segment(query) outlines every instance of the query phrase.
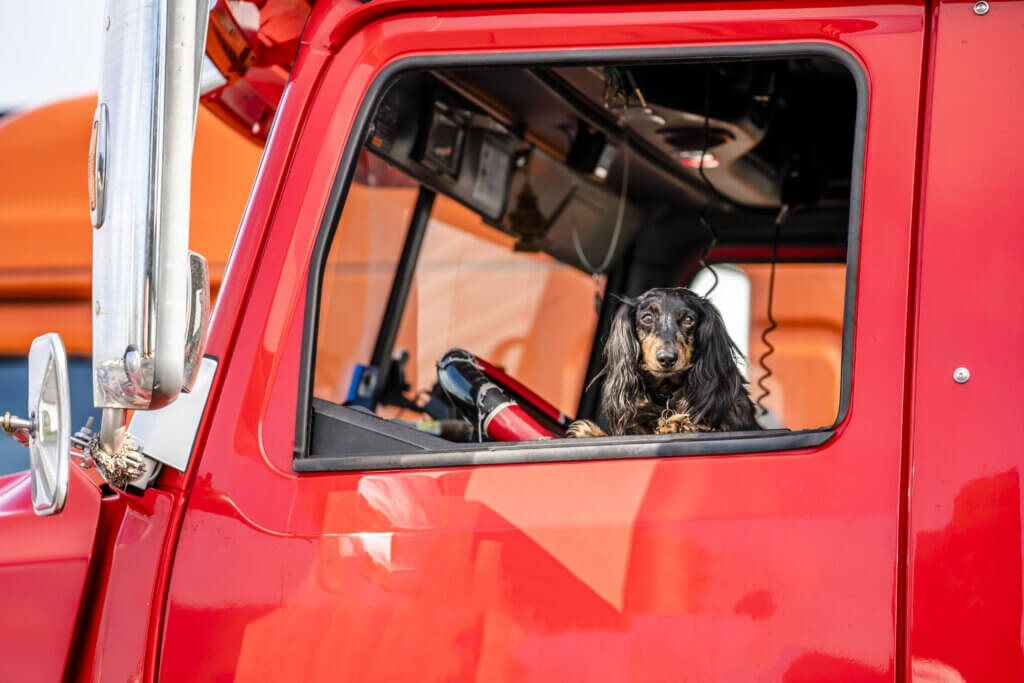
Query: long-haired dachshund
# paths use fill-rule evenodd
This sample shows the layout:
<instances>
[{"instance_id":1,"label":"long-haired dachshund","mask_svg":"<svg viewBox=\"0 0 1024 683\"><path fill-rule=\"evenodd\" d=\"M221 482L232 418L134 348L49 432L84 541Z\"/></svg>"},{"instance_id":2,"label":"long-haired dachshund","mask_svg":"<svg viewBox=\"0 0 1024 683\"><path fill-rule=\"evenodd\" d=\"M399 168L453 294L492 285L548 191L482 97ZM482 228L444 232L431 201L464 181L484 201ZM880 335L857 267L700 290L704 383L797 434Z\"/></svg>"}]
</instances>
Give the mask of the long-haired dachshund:
<instances>
[{"instance_id":1,"label":"long-haired dachshund","mask_svg":"<svg viewBox=\"0 0 1024 683\"><path fill-rule=\"evenodd\" d=\"M755 418L755 409L735 360L740 353L729 336L718 309L706 299L685 288L656 288L645 292L635 299L625 299L615 316L604 352L605 365L602 397L611 435L665 434L683 432L749 430L761 429ZM596 424L588 420L579 420L570 425L569 437L607 436Z\"/></svg>"}]
</instances>

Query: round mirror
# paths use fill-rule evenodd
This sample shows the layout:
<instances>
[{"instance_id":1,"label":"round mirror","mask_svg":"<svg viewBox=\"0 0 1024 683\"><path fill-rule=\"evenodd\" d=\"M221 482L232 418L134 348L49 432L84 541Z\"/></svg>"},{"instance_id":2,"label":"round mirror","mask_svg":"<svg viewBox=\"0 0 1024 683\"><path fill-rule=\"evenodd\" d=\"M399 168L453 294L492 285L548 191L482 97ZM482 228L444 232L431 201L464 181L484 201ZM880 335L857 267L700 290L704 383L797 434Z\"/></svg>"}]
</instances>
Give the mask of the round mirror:
<instances>
[{"instance_id":1,"label":"round mirror","mask_svg":"<svg viewBox=\"0 0 1024 683\"><path fill-rule=\"evenodd\" d=\"M31 469L31 491L34 510L39 515L55 514L63 508L68 490L71 428L69 386L66 354L60 335L51 332L33 340L29 354L29 383L28 404L29 420L32 424L29 440Z\"/></svg>"}]
</instances>

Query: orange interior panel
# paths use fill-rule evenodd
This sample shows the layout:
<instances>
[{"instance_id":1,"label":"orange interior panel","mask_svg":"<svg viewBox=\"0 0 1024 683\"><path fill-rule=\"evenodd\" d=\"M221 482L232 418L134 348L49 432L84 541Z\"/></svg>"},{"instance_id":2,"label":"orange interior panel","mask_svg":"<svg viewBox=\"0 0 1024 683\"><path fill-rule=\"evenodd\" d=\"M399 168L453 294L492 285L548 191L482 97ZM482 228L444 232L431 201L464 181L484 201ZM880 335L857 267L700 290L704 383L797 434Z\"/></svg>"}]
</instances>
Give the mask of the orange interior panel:
<instances>
[{"instance_id":1,"label":"orange interior panel","mask_svg":"<svg viewBox=\"0 0 1024 683\"><path fill-rule=\"evenodd\" d=\"M415 393L429 390L436 381L435 361L453 346L465 348L506 370L568 415L575 414L597 319L592 278L545 255L513 252L513 239L484 224L475 213L440 195L434 206L395 346L410 353L407 375ZM321 299L314 395L335 402L345 401L355 366L370 360L418 190L406 187L371 187L353 182L328 258Z\"/></svg>"},{"instance_id":2,"label":"orange interior panel","mask_svg":"<svg viewBox=\"0 0 1024 683\"><path fill-rule=\"evenodd\" d=\"M832 263L812 264L777 264L772 310L778 327L767 337L776 350L765 361L773 374L764 382L770 392L762 404L786 427L794 430L829 426L836 420L840 395L845 265ZM756 382L764 373L758 361L767 348L761 339L761 333L768 326L767 309L770 264L741 264L751 283L751 329L749 349L749 361L752 397L757 398L761 392Z\"/></svg>"}]
</instances>

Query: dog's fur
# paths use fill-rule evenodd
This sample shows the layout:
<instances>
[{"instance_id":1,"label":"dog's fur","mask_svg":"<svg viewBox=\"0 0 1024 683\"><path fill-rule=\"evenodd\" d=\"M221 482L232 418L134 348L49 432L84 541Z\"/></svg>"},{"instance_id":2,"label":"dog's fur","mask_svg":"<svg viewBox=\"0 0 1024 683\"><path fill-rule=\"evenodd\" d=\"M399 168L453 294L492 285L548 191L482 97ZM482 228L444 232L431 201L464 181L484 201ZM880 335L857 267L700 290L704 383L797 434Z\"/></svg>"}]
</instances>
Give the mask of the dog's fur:
<instances>
[{"instance_id":1,"label":"dog's fur","mask_svg":"<svg viewBox=\"0 0 1024 683\"><path fill-rule=\"evenodd\" d=\"M746 430L760 429L744 378L734 361L740 352L729 337L719 311L708 300L685 288L659 288L648 290L635 299L625 299L615 316L604 352L605 365L602 398L610 433L614 435ZM594 422L582 420L573 423L568 430L571 437L606 436Z\"/></svg>"}]
</instances>

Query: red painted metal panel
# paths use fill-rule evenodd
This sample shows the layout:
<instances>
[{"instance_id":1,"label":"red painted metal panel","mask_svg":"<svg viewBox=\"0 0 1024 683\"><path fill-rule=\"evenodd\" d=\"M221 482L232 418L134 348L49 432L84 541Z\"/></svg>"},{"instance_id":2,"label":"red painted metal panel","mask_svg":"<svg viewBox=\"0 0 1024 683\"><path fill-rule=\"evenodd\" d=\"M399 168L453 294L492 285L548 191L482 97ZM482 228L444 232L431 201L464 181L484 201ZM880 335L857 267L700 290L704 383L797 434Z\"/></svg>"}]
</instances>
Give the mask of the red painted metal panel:
<instances>
[{"instance_id":1,"label":"red painted metal panel","mask_svg":"<svg viewBox=\"0 0 1024 683\"><path fill-rule=\"evenodd\" d=\"M370 5L340 21L329 6L315 6L295 76L304 86L289 94L266 155L287 166L267 166L256 187L214 323L211 351L222 360L199 455L187 477L194 481L171 574L160 668L161 680L867 680L895 680L898 666L900 484L906 395L907 321L924 19L922 7L910 3L857 5L776 3L438 10L361 25L387 8ZM431 53L814 40L845 47L864 64L871 85L851 405L835 439L813 452L726 457L594 462L375 473L296 475L290 466L308 258L355 111L373 75L398 56Z\"/></svg>"},{"instance_id":2,"label":"red painted metal panel","mask_svg":"<svg viewBox=\"0 0 1024 683\"><path fill-rule=\"evenodd\" d=\"M915 677L943 681L1020 680L1024 675L1022 644L1022 476L1024 427L1019 404L1019 388L1024 379L1021 343L1024 338L1024 303L1020 296L1023 200L1019 172L1024 144L1024 97L1019 86L1024 60L1024 2L995 2L986 16L975 15L972 2L941 3L937 8L924 166L917 325L915 346L909 544L908 666ZM952 373L961 365L971 371L968 383L956 384Z\"/></svg>"},{"instance_id":3,"label":"red painted metal panel","mask_svg":"<svg viewBox=\"0 0 1024 683\"><path fill-rule=\"evenodd\" d=\"M92 554L100 510L100 490L74 463L71 468L67 504L60 513L46 517L37 517L32 508L29 472L23 472L0 478L0 626L0 678L15 681L59 681L63 675Z\"/></svg>"},{"instance_id":4,"label":"red painted metal panel","mask_svg":"<svg viewBox=\"0 0 1024 683\"><path fill-rule=\"evenodd\" d=\"M90 612L80 626L78 654L68 680L85 681L143 681L146 670L149 648L159 645L151 627L151 618L159 622L160 612L153 613L155 606L161 605L166 586L160 583L160 570L164 555L171 547L168 531L175 495L164 491L148 490L142 498L122 493L104 500L104 534L102 547L98 547L94 561L98 565L95 580L90 586Z\"/></svg>"}]
</instances>

